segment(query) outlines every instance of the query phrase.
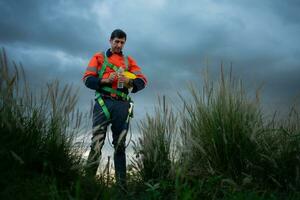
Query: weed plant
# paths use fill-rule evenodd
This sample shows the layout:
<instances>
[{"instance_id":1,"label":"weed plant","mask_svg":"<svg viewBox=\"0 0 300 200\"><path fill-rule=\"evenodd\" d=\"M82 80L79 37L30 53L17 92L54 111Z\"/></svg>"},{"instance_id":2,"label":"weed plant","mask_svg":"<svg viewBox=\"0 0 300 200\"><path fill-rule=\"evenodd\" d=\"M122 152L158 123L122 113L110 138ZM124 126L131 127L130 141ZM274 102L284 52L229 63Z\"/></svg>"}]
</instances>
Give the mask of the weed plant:
<instances>
[{"instance_id":1,"label":"weed plant","mask_svg":"<svg viewBox=\"0 0 300 200\"><path fill-rule=\"evenodd\" d=\"M76 91L68 85L61 87L58 81L54 81L44 86L40 95L29 87L22 66L15 63L10 64L3 49L0 58L0 156L1 160L0 171L0 199L90 199L98 195L101 190L100 184L94 180L86 178L83 173L81 152L82 150L81 145L74 145L74 139L80 127L81 115L75 108L76 102L78 97Z\"/></svg>"},{"instance_id":2,"label":"weed plant","mask_svg":"<svg viewBox=\"0 0 300 200\"><path fill-rule=\"evenodd\" d=\"M300 148L299 113L296 107L292 108L289 116L284 120L280 120L263 115L259 99L259 89L252 98L247 93L241 80L233 77L231 70L227 76L221 67L220 79L213 82L208 73L204 74L203 88L199 89L194 84L189 87L191 98L179 95L184 109L172 114L164 111L165 104L160 102L157 107L155 113L152 117L148 115L140 128L142 135L139 139L139 144L135 154L142 157L135 163L137 171L144 182L149 183L149 180L157 180L146 186L167 199L221 199L240 198L244 195L249 194L255 199L286 199L299 197L299 190ZM169 145L177 141L175 158L171 160L169 155L174 152ZM172 141L178 132L181 140ZM170 187L166 190L165 186L167 181ZM172 191L171 198L168 192ZM170 111L172 106L168 105Z\"/></svg>"},{"instance_id":3,"label":"weed plant","mask_svg":"<svg viewBox=\"0 0 300 200\"><path fill-rule=\"evenodd\" d=\"M222 67L219 79L215 82L205 73L202 89L194 85L189 86L190 96L179 96L180 101L179 110L174 110L174 106L166 102L167 97L159 98L153 115L147 114L145 119L139 123L140 136L134 145L135 157L131 159L128 176L128 186L125 193L116 187L111 177L109 163L96 179L85 176L82 155L82 145L75 142L76 135L81 132L82 116L75 107L78 92L68 85L61 87L58 80L45 85L41 92L33 91L28 85L22 66L15 64L10 65L3 49L0 58L0 176L0 199L154 199L176 199L180 200L209 199L300 199L300 123L299 110L296 105L291 108L289 115L285 118L275 115L271 117L263 115L258 92L252 97L247 93L241 80L233 77L231 73L225 74Z\"/></svg>"}]
</instances>

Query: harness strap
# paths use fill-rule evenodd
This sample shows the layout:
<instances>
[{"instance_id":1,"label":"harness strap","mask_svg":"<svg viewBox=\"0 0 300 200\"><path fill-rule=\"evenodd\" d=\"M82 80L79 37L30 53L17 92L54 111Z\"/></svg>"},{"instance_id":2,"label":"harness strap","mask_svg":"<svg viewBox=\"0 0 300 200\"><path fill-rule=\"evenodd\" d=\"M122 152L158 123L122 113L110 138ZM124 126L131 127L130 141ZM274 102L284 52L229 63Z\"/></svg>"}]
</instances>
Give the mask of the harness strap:
<instances>
[{"instance_id":1,"label":"harness strap","mask_svg":"<svg viewBox=\"0 0 300 200\"><path fill-rule=\"evenodd\" d=\"M104 59L102 66L98 73L99 74L99 78L102 78L107 66L115 71L118 71L119 68L116 66L108 62L108 59L105 53L103 52L102 52ZM127 101L128 101L132 102L131 98L125 93L122 92L114 89L110 87L104 86L105 87L101 87L101 89L110 93L118 96ZM96 91L95 96L96 94L96 98L103 111L105 115L108 120L110 119L110 114L108 109L100 93ZM125 63L126 67L125 71L128 71L128 56L126 56L125 59ZM129 117L133 117L133 112L129 112Z\"/></svg>"},{"instance_id":2,"label":"harness strap","mask_svg":"<svg viewBox=\"0 0 300 200\"><path fill-rule=\"evenodd\" d=\"M105 86L101 88L103 90L110 93L115 94L120 97L124 100L129 101L131 101L131 98L125 93L114 89L106 86Z\"/></svg>"},{"instance_id":3,"label":"harness strap","mask_svg":"<svg viewBox=\"0 0 300 200\"><path fill-rule=\"evenodd\" d=\"M97 96L97 100L103 111L105 115L108 120L110 119L110 112L109 112L107 107L104 102L104 101L101 97L100 95L98 98Z\"/></svg>"},{"instance_id":4,"label":"harness strap","mask_svg":"<svg viewBox=\"0 0 300 200\"><path fill-rule=\"evenodd\" d=\"M116 66L108 62L108 59L104 52L103 51L104 60L101 68L99 72L99 78L102 78L107 66L111 68L112 69L117 72L119 68L119 67ZM126 56L125 59L125 71L128 71L129 65L128 56Z\"/></svg>"},{"instance_id":5,"label":"harness strap","mask_svg":"<svg viewBox=\"0 0 300 200\"><path fill-rule=\"evenodd\" d=\"M128 56L126 56L125 59L125 67L126 67L125 71L128 71L129 65L128 61L129 63Z\"/></svg>"},{"instance_id":6,"label":"harness strap","mask_svg":"<svg viewBox=\"0 0 300 200\"><path fill-rule=\"evenodd\" d=\"M127 95L127 94L120 91L115 90L109 87L102 87L103 90L111 93L115 94L120 97L124 100L132 102L130 96ZM98 92L96 92L95 96L97 97L95 98L101 97L101 94Z\"/></svg>"}]
</instances>

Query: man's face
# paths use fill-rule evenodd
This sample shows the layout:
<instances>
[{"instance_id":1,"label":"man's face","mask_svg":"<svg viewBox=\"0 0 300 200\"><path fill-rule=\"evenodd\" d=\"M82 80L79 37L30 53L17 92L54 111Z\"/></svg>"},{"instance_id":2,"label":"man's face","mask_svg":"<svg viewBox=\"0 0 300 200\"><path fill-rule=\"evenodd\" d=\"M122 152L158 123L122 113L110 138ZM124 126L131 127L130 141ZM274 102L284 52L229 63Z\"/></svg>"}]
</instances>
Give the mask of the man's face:
<instances>
[{"instance_id":1,"label":"man's face","mask_svg":"<svg viewBox=\"0 0 300 200\"><path fill-rule=\"evenodd\" d=\"M111 48L112 53L119 53L122 51L124 44L125 46L126 39L124 38L116 38L118 37L115 38L110 40Z\"/></svg>"}]
</instances>

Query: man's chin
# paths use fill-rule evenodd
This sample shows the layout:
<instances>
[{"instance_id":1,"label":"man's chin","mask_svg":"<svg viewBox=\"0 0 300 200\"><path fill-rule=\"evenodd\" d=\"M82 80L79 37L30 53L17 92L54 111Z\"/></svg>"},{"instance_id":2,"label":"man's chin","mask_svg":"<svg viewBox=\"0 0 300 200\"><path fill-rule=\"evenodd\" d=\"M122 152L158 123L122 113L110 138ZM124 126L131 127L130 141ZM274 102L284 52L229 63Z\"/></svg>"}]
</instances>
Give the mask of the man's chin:
<instances>
[{"instance_id":1,"label":"man's chin","mask_svg":"<svg viewBox=\"0 0 300 200\"><path fill-rule=\"evenodd\" d=\"M116 53L120 53L122 51L120 50L115 49L111 52Z\"/></svg>"}]
</instances>

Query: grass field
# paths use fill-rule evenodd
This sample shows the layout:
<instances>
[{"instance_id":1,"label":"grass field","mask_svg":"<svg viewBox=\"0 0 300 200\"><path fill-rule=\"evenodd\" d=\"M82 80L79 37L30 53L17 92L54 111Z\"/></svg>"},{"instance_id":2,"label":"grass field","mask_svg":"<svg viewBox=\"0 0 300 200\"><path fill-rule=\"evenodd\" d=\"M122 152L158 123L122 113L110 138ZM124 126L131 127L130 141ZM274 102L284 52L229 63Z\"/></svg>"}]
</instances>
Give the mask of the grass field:
<instances>
[{"instance_id":1,"label":"grass field","mask_svg":"<svg viewBox=\"0 0 300 200\"><path fill-rule=\"evenodd\" d=\"M299 108L295 106L291 108L288 116L284 118L276 115L272 117L264 115L258 92L252 97L245 91L242 81L221 70L218 81L212 81L208 75L204 76L202 89L195 85L188 86L190 97L179 96L180 106L171 105L165 96L158 99L153 116L148 114L139 124L139 139L134 142L134 156L128 166L128 186L126 191L120 190L114 183L112 176L104 170L96 179L85 176L82 154L84 145L75 140L82 131L82 114L76 110L77 91L67 85L62 87L57 80L47 84L39 95L28 86L23 68L8 60L4 50L2 50L0 64L0 159L0 199L130 199L176 199L180 200L199 199L300 199L300 123Z\"/></svg>"}]
</instances>

